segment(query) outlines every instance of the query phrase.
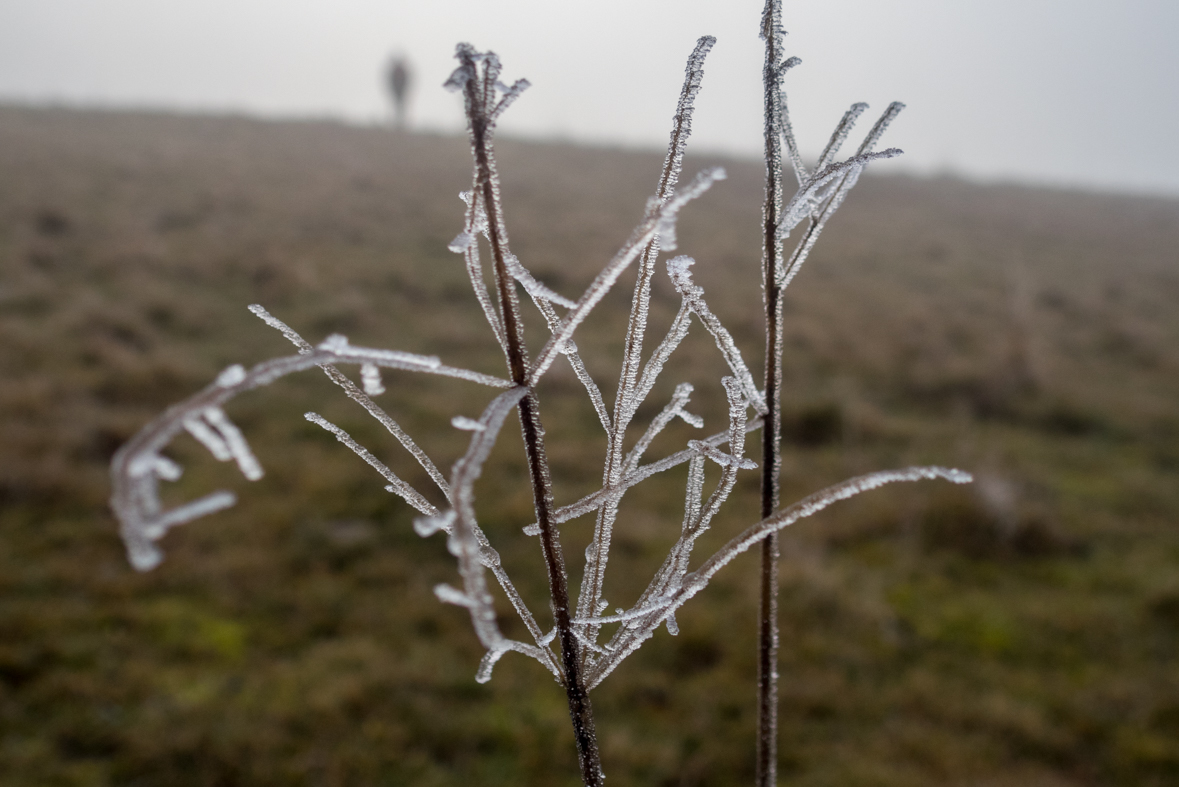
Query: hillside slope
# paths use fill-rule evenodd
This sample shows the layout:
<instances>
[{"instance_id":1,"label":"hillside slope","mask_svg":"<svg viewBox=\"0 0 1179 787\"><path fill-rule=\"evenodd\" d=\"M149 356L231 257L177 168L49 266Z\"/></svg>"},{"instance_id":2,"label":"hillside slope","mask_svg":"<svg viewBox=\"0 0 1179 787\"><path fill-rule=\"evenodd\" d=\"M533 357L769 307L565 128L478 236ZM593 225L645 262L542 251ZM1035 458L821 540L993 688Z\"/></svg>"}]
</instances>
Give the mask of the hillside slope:
<instances>
[{"instance_id":1,"label":"hillside slope","mask_svg":"<svg viewBox=\"0 0 1179 787\"><path fill-rule=\"evenodd\" d=\"M181 440L176 454L189 468L176 499L226 484L240 492L239 507L168 535L164 566L144 576L127 567L106 502L109 455L153 415L207 383L224 366L289 353L289 346L244 309L258 301L314 341L341 331L355 343L426 352L490 373L503 373L450 240L459 231L470 160L465 140L306 122L0 107L0 772L6 785L576 784L563 697L534 664L508 656L485 688L472 680L480 653L463 611L437 604L429 588L455 576L443 543L414 536L409 512L362 463L300 417L311 408L342 424L410 479L416 470L319 375L289 379L232 407L269 474L252 488ZM793 499L851 474L919 462L961 466L980 477L972 491L923 486L873 493L798 526L784 538L782 768L795 785L1168 785L1179 777L1179 259L1179 202L868 175L849 199L790 292L787 311L785 499ZM607 774L621 784L748 784L752 772L755 591L748 561L683 610L678 639L662 633L594 694ZM503 140L498 148L514 251L551 288L575 297L627 236L656 184L662 155ZM731 176L683 213L679 252L697 258L696 277L750 359L759 359L761 163L689 155L685 173L722 162ZM543 607L543 570L533 543L518 531L532 516L514 438L503 440L483 487L483 523L537 607ZM678 476L630 500L618 533L619 564L607 596L629 603L678 530L684 497ZM562 503L596 488L605 443L570 377L555 373L544 394L549 441ZM483 391L406 377L390 381L383 402L446 469L464 446L448 420L483 408ZM610 400L630 297L624 288L607 300L577 343ZM675 357L666 382L698 382L695 408L716 426L724 414L715 349L698 335ZM703 552L754 520L757 479L750 473ZM584 517L563 527L567 555L579 555L591 527ZM661 276L652 319L666 325L678 302Z\"/></svg>"}]
</instances>

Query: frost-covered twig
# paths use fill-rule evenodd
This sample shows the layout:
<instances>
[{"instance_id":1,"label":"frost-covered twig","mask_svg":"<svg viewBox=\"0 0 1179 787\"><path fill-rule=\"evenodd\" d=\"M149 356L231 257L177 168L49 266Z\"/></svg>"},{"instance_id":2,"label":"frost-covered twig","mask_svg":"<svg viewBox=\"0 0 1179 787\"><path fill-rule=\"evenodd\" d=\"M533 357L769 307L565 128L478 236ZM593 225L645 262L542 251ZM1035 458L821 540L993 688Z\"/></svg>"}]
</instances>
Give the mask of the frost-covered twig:
<instances>
[{"instance_id":1,"label":"frost-covered twig","mask_svg":"<svg viewBox=\"0 0 1179 787\"><path fill-rule=\"evenodd\" d=\"M762 452L761 515L766 518L779 507L781 452L781 417L783 329L782 294L797 274L825 226L870 161L901 154L896 148L874 153L876 143L903 105L892 103L853 156L839 163L834 160L857 120L867 108L867 104L855 103L838 123L821 154L813 174L803 164L789 116L783 80L785 73L800 62L781 53L785 35L781 20L781 0L765 0L760 34L766 45L763 73L764 107L764 144L766 173L762 267L766 330L764 392L765 398ZM755 783L760 787L773 787L777 782L777 571L779 548L775 531L761 541L761 567L759 592L758 673L758 733ZM789 202L785 201L782 144L800 187ZM804 220L809 225L788 259L783 255L783 241Z\"/></svg>"},{"instance_id":2,"label":"frost-covered twig","mask_svg":"<svg viewBox=\"0 0 1179 787\"><path fill-rule=\"evenodd\" d=\"M431 459L385 410L375 403L367 391L361 389L334 366L325 363L320 367L331 381L344 390L348 397L359 404L376 420L384 426L413 457L431 478L449 501L450 497L449 484ZM279 331L298 348L299 352L304 355L313 352L314 348L285 323L272 315L261 304L250 305L249 310L269 325ZM366 370L379 375L379 369L373 364L362 364L362 373Z\"/></svg>"},{"instance_id":3,"label":"frost-covered twig","mask_svg":"<svg viewBox=\"0 0 1179 787\"><path fill-rule=\"evenodd\" d=\"M617 494L606 498L597 516L592 543L587 551L587 562L577 606L578 616L595 615L600 602L617 508L625 489L618 484L626 471L624 444L626 432L634 414L651 389L665 361L686 334L688 323L686 311L677 317L671 332L652 358L640 381L639 374L648 319L652 281L660 248L675 248L675 236L669 237L663 221L657 220L654 228L661 231L647 239L637 274L628 324L612 425L607 430L607 453L603 474L603 486L618 488ZM675 190L682 170L682 162L691 133L695 98L701 89L705 59L715 43L715 37L705 36L699 39L685 66L685 78L673 120L666 158L652 202L661 210L671 209ZM638 450L634 460L636 464L643 450Z\"/></svg>"},{"instance_id":4,"label":"frost-covered twig","mask_svg":"<svg viewBox=\"0 0 1179 787\"><path fill-rule=\"evenodd\" d=\"M692 281L690 269L696 262L690 257L680 255L668 261L667 266L669 275L688 308L697 316L712 336L734 376L741 387L746 400L759 413L765 413L765 405L762 393L758 389L740 351L729 332L708 307L704 299L704 291Z\"/></svg>"},{"instance_id":5,"label":"frost-covered twig","mask_svg":"<svg viewBox=\"0 0 1179 787\"><path fill-rule=\"evenodd\" d=\"M617 485L604 487L572 503L557 509L554 513L554 522L562 523L597 510L613 496L641 483L651 477L689 462L694 458L702 454L698 449L686 448L663 458L645 465L641 465L626 474ZM730 434L726 431L715 434L701 441L693 441L716 447L726 444ZM746 422L744 430L747 434L762 427L761 415ZM538 534L537 525L533 523L524 529L526 534L533 535Z\"/></svg>"},{"instance_id":6,"label":"frost-covered twig","mask_svg":"<svg viewBox=\"0 0 1179 787\"><path fill-rule=\"evenodd\" d=\"M706 443L697 443L698 455L690 461L686 493L685 514L680 537L649 584L632 609L625 613L625 623L604 648L610 655L628 647L635 632L644 630L651 617L659 614L671 634L678 633L674 617L662 615L664 601L669 603L674 598L669 594L680 585L697 538L708 529L712 520L735 486L738 469L751 469L744 459L745 414L748 404L741 386L734 378L726 377L723 381L730 407L729 454L724 454ZM706 504L702 504L704 458L711 458L723 467L721 478ZM590 675L592 683L599 668L596 664ZM586 621L587 625L600 624L606 620Z\"/></svg>"},{"instance_id":7,"label":"frost-covered twig","mask_svg":"<svg viewBox=\"0 0 1179 787\"><path fill-rule=\"evenodd\" d=\"M529 393L525 387L516 387L497 397L485 410L478 422L482 428L474 431L467 453L455 464L452 482L455 499L455 517L449 534L448 547L457 558L465 589L460 592L441 585L435 590L441 600L467 607L478 638L488 651L481 664L476 678L481 683L490 679L492 668L505 652L514 651L529 655L549 667L560 680L564 678L553 662L551 651L539 644L540 632L533 622L533 635L539 640L536 646L504 638L497 625L494 604L483 575L482 546L475 515L473 486L480 474L505 418Z\"/></svg>"},{"instance_id":8,"label":"frost-covered twig","mask_svg":"<svg viewBox=\"0 0 1179 787\"><path fill-rule=\"evenodd\" d=\"M630 631L621 646L614 650L607 649L609 656L597 664L589 678L590 688L595 687L624 659L654 633L655 629L691 598L704 589L718 571L734 559L771 535L802 519L810 516L837 502L890 483L942 479L958 484L970 483L973 479L969 474L959 470L936 467L914 467L901 470L872 473L850 479L813 494L748 528L707 559L699 568L685 574L678 588L660 598L651 606L642 626ZM638 610L635 615L641 615L644 610Z\"/></svg>"},{"instance_id":9,"label":"frost-covered twig","mask_svg":"<svg viewBox=\"0 0 1179 787\"><path fill-rule=\"evenodd\" d=\"M559 537L552 518L553 494L538 401L531 388L544 370L540 362L533 368L529 362L515 285L516 277L508 237L492 143L497 108L494 104L500 66L495 53L478 53L469 44L460 44L455 51L460 64L446 85L463 93L474 165L474 193L482 199L487 218L487 235L493 256L495 285L499 316L502 321L506 359L512 382L525 390L514 402L518 408L532 489L560 651L561 677L566 691L583 780L589 787L600 787L603 778L591 705L582 676L581 645L570 623L568 583ZM576 324L571 318L580 311L584 315L593 306L584 300L572 309L564 321L572 326L566 335L555 332L547 347L563 352ZM479 431L472 439L472 445L487 438ZM488 663L488 670L498 656L492 656Z\"/></svg>"},{"instance_id":10,"label":"frost-covered twig","mask_svg":"<svg viewBox=\"0 0 1179 787\"><path fill-rule=\"evenodd\" d=\"M428 516L438 516L439 510L366 449L358 444L346 431L328 421L313 411L304 414L305 419L318 425L335 436L337 440L346 446L384 477L389 483L386 490L398 495L420 512Z\"/></svg>"},{"instance_id":11,"label":"frost-covered twig","mask_svg":"<svg viewBox=\"0 0 1179 787\"><path fill-rule=\"evenodd\" d=\"M283 376L318 366L346 364L372 364L378 367L449 376L499 388L512 386L509 381L468 370L443 365L437 357L351 346L344 337L335 335L310 352L263 362L248 370L239 365L230 366L209 386L184 402L172 406L117 451L111 465L112 492L111 505L118 518L131 563L140 570L152 569L163 557L155 544L169 528L234 504L232 495L224 491L205 498L201 505L189 504L165 513L160 507L157 489L163 451L175 436L186 429L203 441L219 460L234 459L249 480L261 477L262 470L239 431L220 408L236 395L273 382Z\"/></svg>"},{"instance_id":12,"label":"frost-covered twig","mask_svg":"<svg viewBox=\"0 0 1179 787\"><path fill-rule=\"evenodd\" d=\"M534 386L562 350L563 346L627 268L656 234L660 236L663 249L674 250L672 233L680 210L690 201L700 196L716 182L726 177L724 168L714 167L700 173L689 186L680 192L666 204L649 207L645 218L635 229L628 240L613 257L608 265L601 271L562 321L560 327L542 348L528 378L528 383Z\"/></svg>"}]
</instances>

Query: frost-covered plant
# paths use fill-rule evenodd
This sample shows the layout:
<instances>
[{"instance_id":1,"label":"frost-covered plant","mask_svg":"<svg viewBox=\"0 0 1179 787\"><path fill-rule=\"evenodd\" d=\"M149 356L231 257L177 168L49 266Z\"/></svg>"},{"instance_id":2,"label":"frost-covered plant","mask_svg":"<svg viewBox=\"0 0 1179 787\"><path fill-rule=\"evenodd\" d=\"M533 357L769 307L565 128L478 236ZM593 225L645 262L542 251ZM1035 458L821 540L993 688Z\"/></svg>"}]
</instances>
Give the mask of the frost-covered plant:
<instances>
[{"instance_id":1,"label":"frost-covered plant","mask_svg":"<svg viewBox=\"0 0 1179 787\"><path fill-rule=\"evenodd\" d=\"M663 266L681 300L678 312L657 347L643 360L651 290L660 252L676 249L676 221L681 208L726 175L720 168L707 169L681 189L679 177L704 61L715 39L702 37L690 57L659 184L634 232L576 301L564 298L536 279L510 249L493 148L495 121L528 86L526 80L503 84L499 58L462 43L455 51L459 64L445 86L463 94L474 163L464 225L449 248L462 256L476 297L506 360L506 378L445 365L438 357L354 346L337 334L314 346L259 304L249 309L293 343L298 354L262 362L250 369L231 365L207 388L158 417L118 451L112 463L113 503L132 565L148 571L163 559L157 544L170 528L233 505L234 494L221 490L166 511L160 502L158 482L179 478L181 468L162 453L176 435L186 430L220 460L235 461L248 480L260 479L262 470L243 436L221 408L229 399L291 373L317 367L383 426L420 464L448 504L439 509L343 430L314 412L304 417L328 431L384 477L386 488L421 513L413 528L423 537L444 531L461 576L461 587L438 585L438 599L467 608L477 637L486 650L475 679L489 681L495 663L510 650L541 663L566 690L583 780L589 786L603 783L589 692L662 626L675 636L677 611L735 557L759 544L768 544L769 576L775 586L776 533L843 498L892 482L940 478L961 484L971 479L964 472L936 467L916 467L855 477L782 508L778 504L781 368L781 293L807 256L817 236L870 160L899 153L872 149L900 105L891 106L852 158L836 162L837 151L864 105L855 105L841 122L813 172L805 169L793 138L780 85L783 73L798 61L779 57L782 34L777 1L769 0L762 28L767 41L767 175L765 271L768 349L765 387L760 388L729 332L707 305L703 289L692 280L690 256L671 257ZM517 591L478 520L474 487L507 416L518 411L537 518L523 532L539 539L547 571L553 622L543 626ZM603 592L614 525L626 491L652 476L686 463L685 510L679 536L644 591L628 608L608 614ZM476 420L456 415L451 424L471 434L468 448L446 478L427 454L373 398L384 392L381 369L395 369L460 378L500 390ZM556 506L536 385L553 364L563 357L583 386L608 439L602 487L596 492L564 506ZM654 461L642 462L653 441L675 418L701 429L704 421L686 409L694 388L683 382L637 440L628 444L627 432L670 358L696 321L712 336L723 360L722 385L729 404L725 429ZM633 262L638 267L617 392L611 412L573 342L575 331ZM738 473L758 466L745 456L746 434L763 429L763 517L692 569L692 550L734 488ZM597 517L576 600L572 599L557 525L592 512ZM487 576L490 572L529 634L530 641L509 640L500 630ZM551 333L534 357L526 348L517 285L528 295ZM774 751L765 747L777 728L761 728L758 779L772 784ZM782 145L800 184L790 200L782 198ZM773 663L762 668L762 706L773 700ZM782 240L798 227L806 227L794 254L782 256ZM705 467L709 461L721 467L716 487L705 496ZM773 611L773 594L763 597L763 634ZM359 365L360 386L338 369L341 365ZM488 288L481 248L489 249L492 287Z\"/></svg>"}]
</instances>

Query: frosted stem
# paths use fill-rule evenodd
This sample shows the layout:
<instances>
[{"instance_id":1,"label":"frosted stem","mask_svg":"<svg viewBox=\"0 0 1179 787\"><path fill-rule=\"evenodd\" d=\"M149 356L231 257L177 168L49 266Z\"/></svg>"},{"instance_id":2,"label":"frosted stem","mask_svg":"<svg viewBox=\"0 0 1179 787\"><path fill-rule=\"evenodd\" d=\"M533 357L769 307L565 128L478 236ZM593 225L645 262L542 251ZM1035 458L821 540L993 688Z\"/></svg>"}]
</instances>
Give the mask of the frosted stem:
<instances>
[{"instance_id":1,"label":"frosted stem","mask_svg":"<svg viewBox=\"0 0 1179 787\"><path fill-rule=\"evenodd\" d=\"M675 222L682 207L705 192L715 181L724 179L725 175L723 168L712 168L701 173L692 184L662 206L652 205L641 223L637 226L628 240L588 287L575 306L563 319L559 329L543 346L528 377L528 384L534 385L549 367L578 327L606 294L632 261L636 258L655 235L660 235L664 249L673 249Z\"/></svg>"},{"instance_id":2,"label":"frosted stem","mask_svg":"<svg viewBox=\"0 0 1179 787\"><path fill-rule=\"evenodd\" d=\"M560 647L563 676L583 780L588 787L601 787L603 779L591 705L583 680L579 643L571 625L566 571L557 531L552 519L553 495L537 399L531 389L544 369L530 367L510 263L510 250L492 144L494 120L493 104L500 64L494 53L478 54L469 45L461 44L455 52L461 64L450 81L462 89L474 162L476 193L481 192L488 218L488 237L494 259L494 278L506 343L508 366L513 383L524 389L517 401L546 569ZM566 322L571 325L567 334L556 333L546 346L553 354L548 364L571 337L576 324L567 315ZM477 65L480 59L485 64L480 75ZM576 314L583 304L579 303L569 314ZM473 443L484 437L484 433L476 433Z\"/></svg>"},{"instance_id":3,"label":"frosted stem","mask_svg":"<svg viewBox=\"0 0 1179 787\"><path fill-rule=\"evenodd\" d=\"M704 290L694 283L691 276L690 268L695 262L691 257L679 256L668 261L667 266L669 275L684 301L713 337L717 346L737 381L741 386L746 399L754 409L760 413L765 412L765 404L762 394L758 389L739 349L728 331L708 307L704 299Z\"/></svg>"},{"instance_id":4,"label":"frosted stem","mask_svg":"<svg viewBox=\"0 0 1179 787\"><path fill-rule=\"evenodd\" d=\"M387 412L373 401L371 397L334 366L329 364L319 366L329 379L343 390L349 398L358 403L392 435L415 459L431 478L449 502L451 495L448 482L430 458ZM299 349L300 354L308 354L314 351L313 347L285 323L273 316L261 306L256 304L249 307L250 311L281 332Z\"/></svg>"},{"instance_id":5,"label":"frosted stem","mask_svg":"<svg viewBox=\"0 0 1179 787\"><path fill-rule=\"evenodd\" d=\"M389 483L387 490L398 495L420 512L428 516L437 516L440 512L415 489L400 478L370 452L358 444L347 432L312 411L304 414L305 419L318 425L335 436L337 440L346 446L384 477Z\"/></svg>"},{"instance_id":6,"label":"frosted stem","mask_svg":"<svg viewBox=\"0 0 1179 787\"><path fill-rule=\"evenodd\" d=\"M154 491L145 486L142 471L145 462L152 462L177 434L186 429L200 437L219 459L227 455L237 461L246 477L252 480L260 476L261 470L237 428L226 418L220 408L237 395L272 382L286 375L311 368L350 363L358 364L371 363L379 367L451 376L498 387L511 387L511 382L487 375L445 366L435 357L349 346L343 337L333 337L323 344L299 355L276 358L256 365L248 370L238 367L230 374L223 373L217 380L190 398L171 407L143 428L114 454L111 466L112 493L111 506L118 518L132 564L143 571L160 563L158 551L149 555L142 547L143 543L157 541L163 533L151 527L159 515ZM226 507L228 503L209 509L199 509L198 516Z\"/></svg>"},{"instance_id":7,"label":"frosted stem","mask_svg":"<svg viewBox=\"0 0 1179 787\"><path fill-rule=\"evenodd\" d=\"M763 13L761 36L765 43L763 74L764 159L766 169L762 232L762 278L765 313L764 422L762 437L761 517L768 517L779 506L782 372L782 284L779 280L782 267L782 234L784 183L781 145L784 140L801 192L810 179L802 162L790 122L782 79L786 69L796 60L783 60L782 46L785 33L781 21L781 0L767 0ZM758 726L756 745L755 780L756 787L777 787L777 696L778 624L777 620L779 543L776 530L762 542L760 555L757 684Z\"/></svg>"},{"instance_id":8,"label":"frosted stem","mask_svg":"<svg viewBox=\"0 0 1179 787\"><path fill-rule=\"evenodd\" d=\"M768 537L802 519L810 516L837 502L890 483L942 479L958 484L970 483L973 479L971 475L960 470L937 467L911 467L902 470L879 472L852 478L813 494L781 510L748 528L715 553L697 569L685 575L680 586L669 594L670 600L640 628L629 632L624 644L596 665L588 677L589 688L594 688L624 659L640 646L664 620L704 588L717 572L738 556Z\"/></svg>"}]
</instances>

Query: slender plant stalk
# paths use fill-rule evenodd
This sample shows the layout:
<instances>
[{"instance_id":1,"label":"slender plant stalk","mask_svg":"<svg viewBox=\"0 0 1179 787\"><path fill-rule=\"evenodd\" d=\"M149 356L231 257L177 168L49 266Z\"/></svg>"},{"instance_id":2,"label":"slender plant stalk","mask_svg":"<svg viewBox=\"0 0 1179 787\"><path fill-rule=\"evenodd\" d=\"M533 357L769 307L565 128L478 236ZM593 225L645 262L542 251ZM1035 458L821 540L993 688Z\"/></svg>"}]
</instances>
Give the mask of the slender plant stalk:
<instances>
[{"instance_id":1,"label":"slender plant stalk","mask_svg":"<svg viewBox=\"0 0 1179 787\"><path fill-rule=\"evenodd\" d=\"M584 682L579 643L573 632L565 563L553 514L554 500L537 397L530 389L518 406L543 554L546 566L558 640L560 644L563 676L583 781L587 787L600 787L604 780L597 743L591 702ZM493 119L486 97L493 96L496 74L486 67L482 79L469 79L465 86L473 151L476 161L477 178L488 220L488 238L494 258L494 275L506 342L508 368L514 385L527 386L530 368L514 278L508 268L508 240L492 147Z\"/></svg>"},{"instance_id":2,"label":"slender plant stalk","mask_svg":"<svg viewBox=\"0 0 1179 787\"><path fill-rule=\"evenodd\" d=\"M647 326L651 288L661 247L657 235L646 246L640 258L626 337L623 361L612 420L607 431L608 445L603 480L604 487L618 486L621 482L626 458L625 443L626 433L635 413L633 402L642 369L643 342ZM673 121L668 151L655 196L660 204L666 204L671 198L680 177L685 149L691 133L691 120L695 95L700 90L703 62L716 40L710 35L699 39L689 61L679 103ZM595 524L593 560L588 563L578 607L578 616L591 617L599 613L603 577L610 546L611 532L621 499L619 494L601 507ZM587 648L582 660L583 667L587 666Z\"/></svg>"},{"instance_id":3,"label":"slender plant stalk","mask_svg":"<svg viewBox=\"0 0 1179 787\"><path fill-rule=\"evenodd\" d=\"M763 278L766 336L764 389L767 409L762 431L761 518L766 519L779 508L782 365L782 286L777 275L783 250L779 234L783 202L783 189L779 91L780 0L767 0L762 21L762 36L765 42L765 58L763 70L764 106L764 151L766 171L765 200L763 211ZM775 532L762 541L759 589L758 656L758 725L756 763L756 784L760 787L776 786L777 744L778 584L779 534Z\"/></svg>"}]
</instances>

